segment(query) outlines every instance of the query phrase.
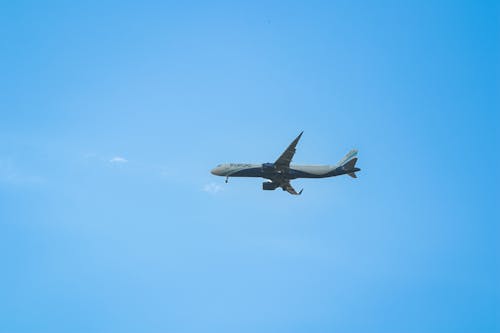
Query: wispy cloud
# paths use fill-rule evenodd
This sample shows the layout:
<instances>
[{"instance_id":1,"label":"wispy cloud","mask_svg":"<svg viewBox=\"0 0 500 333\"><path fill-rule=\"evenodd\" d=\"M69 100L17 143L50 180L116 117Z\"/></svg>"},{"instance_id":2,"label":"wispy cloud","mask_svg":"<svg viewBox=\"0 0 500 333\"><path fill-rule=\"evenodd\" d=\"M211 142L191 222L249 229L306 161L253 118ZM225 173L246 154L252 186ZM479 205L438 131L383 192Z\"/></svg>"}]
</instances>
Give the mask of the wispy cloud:
<instances>
[{"instance_id":1,"label":"wispy cloud","mask_svg":"<svg viewBox=\"0 0 500 333\"><path fill-rule=\"evenodd\" d=\"M212 182L212 183L207 184L203 187L203 191L207 192L207 193L215 195L216 194L223 190L223 187L216 183Z\"/></svg>"},{"instance_id":2,"label":"wispy cloud","mask_svg":"<svg viewBox=\"0 0 500 333\"><path fill-rule=\"evenodd\" d=\"M123 157L119 156L114 156L116 157L112 157L109 161L110 163L117 164L123 164L128 162L128 160Z\"/></svg>"}]
</instances>

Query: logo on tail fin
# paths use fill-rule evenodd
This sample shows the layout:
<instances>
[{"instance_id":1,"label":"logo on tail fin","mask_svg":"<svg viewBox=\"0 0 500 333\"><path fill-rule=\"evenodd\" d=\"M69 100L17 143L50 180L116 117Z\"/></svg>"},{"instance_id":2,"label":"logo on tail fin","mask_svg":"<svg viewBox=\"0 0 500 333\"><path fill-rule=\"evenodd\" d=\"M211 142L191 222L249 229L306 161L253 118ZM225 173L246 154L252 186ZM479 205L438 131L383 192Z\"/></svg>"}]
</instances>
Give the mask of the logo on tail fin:
<instances>
[{"instance_id":1,"label":"logo on tail fin","mask_svg":"<svg viewBox=\"0 0 500 333\"><path fill-rule=\"evenodd\" d=\"M338 164L338 166L342 166L347 162L353 158L357 156L358 151L355 149L353 149L342 158Z\"/></svg>"},{"instance_id":2,"label":"logo on tail fin","mask_svg":"<svg viewBox=\"0 0 500 333\"><path fill-rule=\"evenodd\" d=\"M349 161L342 165L342 168L347 171L351 170L355 168L355 165L358 159L356 158L354 158L350 160Z\"/></svg>"}]
</instances>

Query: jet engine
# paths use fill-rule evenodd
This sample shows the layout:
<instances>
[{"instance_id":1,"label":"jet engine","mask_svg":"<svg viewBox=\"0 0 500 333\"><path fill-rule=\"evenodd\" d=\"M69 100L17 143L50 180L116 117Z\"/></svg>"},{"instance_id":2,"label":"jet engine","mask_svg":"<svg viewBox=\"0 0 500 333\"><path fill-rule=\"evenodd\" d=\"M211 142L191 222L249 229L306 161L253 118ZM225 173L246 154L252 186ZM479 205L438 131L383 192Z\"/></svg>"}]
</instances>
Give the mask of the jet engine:
<instances>
[{"instance_id":1,"label":"jet engine","mask_svg":"<svg viewBox=\"0 0 500 333\"><path fill-rule=\"evenodd\" d=\"M274 190L279 187L279 184L274 182L263 182L263 185L262 183L263 190Z\"/></svg>"}]
</instances>

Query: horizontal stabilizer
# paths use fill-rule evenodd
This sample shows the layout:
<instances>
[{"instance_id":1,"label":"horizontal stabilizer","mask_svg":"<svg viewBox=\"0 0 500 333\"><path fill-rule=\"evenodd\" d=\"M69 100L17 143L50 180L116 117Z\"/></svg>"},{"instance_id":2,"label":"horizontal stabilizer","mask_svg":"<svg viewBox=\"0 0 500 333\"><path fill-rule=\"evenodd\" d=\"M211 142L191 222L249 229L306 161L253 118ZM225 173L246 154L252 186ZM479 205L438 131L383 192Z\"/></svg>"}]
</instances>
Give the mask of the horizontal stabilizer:
<instances>
[{"instance_id":1,"label":"horizontal stabilizer","mask_svg":"<svg viewBox=\"0 0 500 333\"><path fill-rule=\"evenodd\" d=\"M354 173L356 172L360 170L360 169L355 167L355 165L358 159L357 158L353 158L350 160L342 166L342 168L347 174L348 175L353 178L357 178L357 175Z\"/></svg>"}]
</instances>

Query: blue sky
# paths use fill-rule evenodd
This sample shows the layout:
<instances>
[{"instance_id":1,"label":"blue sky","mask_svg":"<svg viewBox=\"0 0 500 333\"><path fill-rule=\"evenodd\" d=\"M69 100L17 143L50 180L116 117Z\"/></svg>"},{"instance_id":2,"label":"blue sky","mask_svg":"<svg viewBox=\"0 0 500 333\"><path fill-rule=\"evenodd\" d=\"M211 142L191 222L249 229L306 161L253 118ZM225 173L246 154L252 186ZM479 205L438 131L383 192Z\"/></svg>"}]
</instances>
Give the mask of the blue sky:
<instances>
[{"instance_id":1,"label":"blue sky","mask_svg":"<svg viewBox=\"0 0 500 333\"><path fill-rule=\"evenodd\" d=\"M14 1L0 4L0 313L0 332L367 332L500 332L499 201L499 167L500 9L497 1L409 1L354 2L350 1L148 2L107 1L61 2ZM295 188L306 188L300 198L278 191L261 191L261 179L234 179L228 184L208 171L221 162L273 162L301 130L305 131L294 162L335 164L350 148L359 148L359 179L294 180Z\"/></svg>"}]
</instances>

